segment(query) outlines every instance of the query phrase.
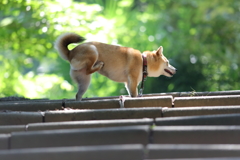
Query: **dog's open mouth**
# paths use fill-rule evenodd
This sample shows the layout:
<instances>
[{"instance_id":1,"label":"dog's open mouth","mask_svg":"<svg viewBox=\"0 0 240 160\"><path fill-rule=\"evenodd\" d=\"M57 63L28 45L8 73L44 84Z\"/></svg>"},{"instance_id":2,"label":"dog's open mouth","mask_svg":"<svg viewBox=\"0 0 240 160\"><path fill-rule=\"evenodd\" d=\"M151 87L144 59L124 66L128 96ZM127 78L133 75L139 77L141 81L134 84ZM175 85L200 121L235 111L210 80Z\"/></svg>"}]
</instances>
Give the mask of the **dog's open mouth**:
<instances>
[{"instance_id":1,"label":"dog's open mouth","mask_svg":"<svg viewBox=\"0 0 240 160\"><path fill-rule=\"evenodd\" d=\"M173 76L173 74L170 70L166 69L163 70L166 72L172 76Z\"/></svg>"}]
</instances>

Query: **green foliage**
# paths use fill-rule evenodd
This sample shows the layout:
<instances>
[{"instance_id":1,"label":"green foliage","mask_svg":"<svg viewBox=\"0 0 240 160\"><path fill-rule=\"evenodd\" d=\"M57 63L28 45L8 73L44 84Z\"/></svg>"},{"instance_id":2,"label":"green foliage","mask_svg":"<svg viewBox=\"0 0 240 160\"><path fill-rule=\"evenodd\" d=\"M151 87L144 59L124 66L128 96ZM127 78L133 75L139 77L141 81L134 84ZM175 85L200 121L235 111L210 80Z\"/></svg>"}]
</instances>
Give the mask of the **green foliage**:
<instances>
[{"instance_id":1,"label":"green foliage","mask_svg":"<svg viewBox=\"0 0 240 160\"><path fill-rule=\"evenodd\" d=\"M240 20L240 2L236 0L221 1L217 0L177 0L179 1L169 0L156 1L148 0L89 0L85 2L81 1L47 0L43 1L33 0L26 1L22 0L4 0L0 2L0 72L0 96L20 95L30 98L49 98L53 99L68 98L74 98L76 91L76 87L69 77L69 64L61 59L53 47L55 39L61 34L65 32L75 32L80 34L85 37L89 41L98 41L135 48L141 51L150 50L156 50L159 46L163 46L165 55L178 70L177 75L170 79L162 76L158 78L150 78L146 81L144 93L155 93L173 91L205 91L228 90L240 89L239 79L240 53L239 55L240 45ZM123 84L116 83L96 73L92 74L92 81L89 89L84 96L88 97L99 96L110 96L126 94ZM70 48L75 47L72 44Z\"/></svg>"}]
</instances>

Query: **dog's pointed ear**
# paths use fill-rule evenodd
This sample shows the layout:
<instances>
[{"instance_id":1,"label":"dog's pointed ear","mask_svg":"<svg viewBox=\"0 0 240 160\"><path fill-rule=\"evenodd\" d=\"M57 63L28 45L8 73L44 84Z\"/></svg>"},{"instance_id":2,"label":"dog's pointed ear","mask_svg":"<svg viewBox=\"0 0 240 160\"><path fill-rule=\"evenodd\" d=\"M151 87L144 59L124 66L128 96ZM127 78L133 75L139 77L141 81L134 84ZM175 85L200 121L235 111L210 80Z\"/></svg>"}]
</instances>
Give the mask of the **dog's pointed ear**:
<instances>
[{"instance_id":1,"label":"dog's pointed ear","mask_svg":"<svg viewBox=\"0 0 240 160\"><path fill-rule=\"evenodd\" d=\"M157 49L156 54L158 55L162 55L163 53L163 47L161 46Z\"/></svg>"}]
</instances>

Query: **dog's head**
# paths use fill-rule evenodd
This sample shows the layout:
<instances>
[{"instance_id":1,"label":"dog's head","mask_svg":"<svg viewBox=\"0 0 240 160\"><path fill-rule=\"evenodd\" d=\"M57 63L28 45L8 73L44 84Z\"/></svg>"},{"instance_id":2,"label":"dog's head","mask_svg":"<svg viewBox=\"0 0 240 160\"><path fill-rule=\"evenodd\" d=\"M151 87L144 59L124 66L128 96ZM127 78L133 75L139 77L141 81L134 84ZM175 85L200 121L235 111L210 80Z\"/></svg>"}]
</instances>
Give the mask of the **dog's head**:
<instances>
[{"instance_id":1,"label":"dog's head","mask_svg":"<svg viewBox=\"0 0 240 160\"><path fill-rule=\"evenodd\" d=\"M156 50L158 51L151 51L153 52L147 51L142 54L146 54L147 58L149 62L148 64L149 68L149 73L147 74L151 77L157 77L161 75L164 75L168 77L172 77L176 72L178 70L171 65L170 64L168 60L163 54L163 47L161 46Z\"/></svg>"}]
</instances>

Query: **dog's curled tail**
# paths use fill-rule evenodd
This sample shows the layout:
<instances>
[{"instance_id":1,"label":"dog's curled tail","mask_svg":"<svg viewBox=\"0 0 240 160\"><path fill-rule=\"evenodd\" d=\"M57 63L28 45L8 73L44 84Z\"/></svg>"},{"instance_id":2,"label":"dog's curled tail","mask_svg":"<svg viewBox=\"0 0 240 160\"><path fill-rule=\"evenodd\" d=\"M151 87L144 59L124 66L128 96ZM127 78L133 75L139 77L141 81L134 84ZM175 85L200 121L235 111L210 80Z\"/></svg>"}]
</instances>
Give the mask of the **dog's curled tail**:
<instances>
[{"instance_id":1,"label":"dog's curled tail","mask_svg":"<svg viewBox=\"0 0 240 160\"><path fill-rule=\"evenodd\" d=\"M55 48L58 50L59 54L63 59L68 60L69 60L69 57L70 51L67 46L72 43L77 43L82 42L86 39L77 34L73 33L65 33L61 35L57 38L57 39L55 43Z\"/></svg>"}]
</instances>

